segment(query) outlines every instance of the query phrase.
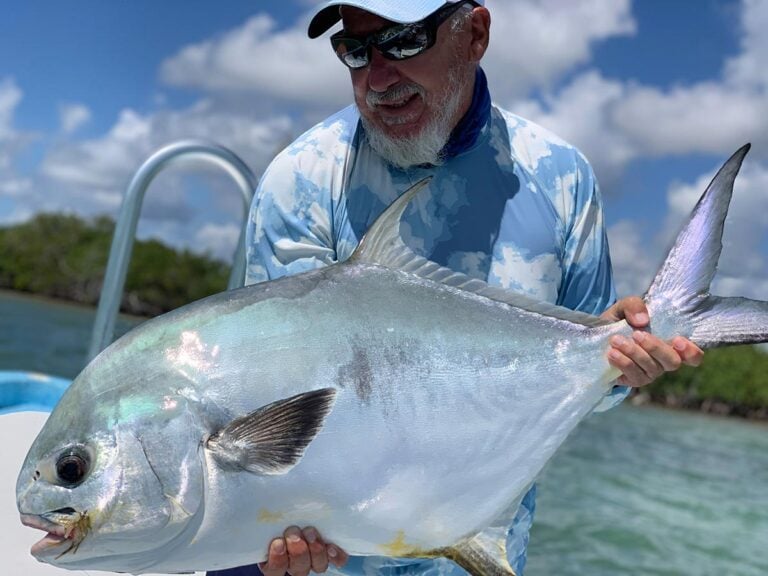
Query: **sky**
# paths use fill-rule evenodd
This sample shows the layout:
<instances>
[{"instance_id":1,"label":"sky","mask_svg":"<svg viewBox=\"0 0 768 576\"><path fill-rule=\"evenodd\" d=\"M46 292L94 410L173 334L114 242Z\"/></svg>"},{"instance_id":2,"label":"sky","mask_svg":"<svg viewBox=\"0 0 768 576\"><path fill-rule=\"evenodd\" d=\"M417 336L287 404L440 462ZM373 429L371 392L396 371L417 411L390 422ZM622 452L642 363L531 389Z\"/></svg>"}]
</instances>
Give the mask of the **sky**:
<instances>
[{"instance_id":1,"label":"sky","mask_svg":"<svg viewBox=\"0 0 768 576\"><path fill-rule=\"evenodd\" d=\"M163 145L180 139L201 138L224 145L240 155L258 176L276 152L319 120L352 102L349 75L332 53L326 37L309 41L305 32L315 0L160 0L0 0L4 16L0 21L0 226L24 221L40 212L65 211L87 216L117 213L128 182L142 162ZM754 144L737 181L715 293L768 298L768 90L768 1L752 0L486 0L492 16L491 45L483 61L495 103L543 125L580 148L592 162L603 192L618 294L643 293L682 222L719 166L744 142ZM138 234L230 260L243 216L243 202L233 183L210 168L165 171L147 192Z\"/></svg>"}]
</instances>

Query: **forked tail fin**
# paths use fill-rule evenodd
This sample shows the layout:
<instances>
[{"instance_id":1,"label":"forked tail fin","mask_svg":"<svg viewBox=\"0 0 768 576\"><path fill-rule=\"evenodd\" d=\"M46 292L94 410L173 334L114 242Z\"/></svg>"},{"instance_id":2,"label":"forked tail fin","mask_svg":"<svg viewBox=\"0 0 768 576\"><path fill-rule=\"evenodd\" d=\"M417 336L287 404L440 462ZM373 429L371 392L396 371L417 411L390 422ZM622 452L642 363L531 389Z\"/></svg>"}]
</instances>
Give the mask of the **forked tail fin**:
<instances>
[{"instance_id":1,"label":"forked tail fin","mask_svg":"<svg viewBox=\"0 0 768 576\"><path fill-rule=\"evenodd\" d=\"M709 292L722 248L722 234L736 176L750 147L748 143L737 151L723 166L709 185L697 204L645 296L651 319L653 332L666 339L678 335L686 336L703 348L735 344L768 342L768 302L739 298L726 298L713 296Z\"/></svg>"}]
</instances>

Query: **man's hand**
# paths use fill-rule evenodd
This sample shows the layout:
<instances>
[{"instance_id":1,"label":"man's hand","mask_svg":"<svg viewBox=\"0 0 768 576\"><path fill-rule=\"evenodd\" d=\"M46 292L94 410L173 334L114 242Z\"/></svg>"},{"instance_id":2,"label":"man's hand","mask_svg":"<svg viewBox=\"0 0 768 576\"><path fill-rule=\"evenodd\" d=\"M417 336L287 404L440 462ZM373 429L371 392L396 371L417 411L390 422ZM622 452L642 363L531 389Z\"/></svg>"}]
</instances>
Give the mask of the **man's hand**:
<instances>
[{"instance_id":1,"label":"man's hand","mask_svg":"<svg viewBox=\"0 0 768 576\"><path fill-rule=\"evenodd\" d=\"M270 543L268 561L258 565L264 576L283 576L287 573L293 576L307 576L311 570L316 573L325 573L330 562L340 568L347 562L348 556L344 551L332 544L325 543L318 531L312 527L307 527L302 530L295 526L286 529L282 538L276 538Z\"/></svg>"},{"instance_id":2,"label":"man's hand","mask_svg":"<svg viewBox=\"0 0 768 576\"><path fill-rule=\"evenodd\" d=\"M683 364L697 367L703 359L703 351L688 339L680 336L675 337L668 343L643 330L650 322L647 309L642 299L638 297L628 297L618 301L600 316L616 322L624 318L635 330L631 339L616 335L611 338L611 347L608 353L608 362L623 372L617 381L626 386L639 387L649 384L665 372L677 370Z\"/></svg>"}]
</instances>

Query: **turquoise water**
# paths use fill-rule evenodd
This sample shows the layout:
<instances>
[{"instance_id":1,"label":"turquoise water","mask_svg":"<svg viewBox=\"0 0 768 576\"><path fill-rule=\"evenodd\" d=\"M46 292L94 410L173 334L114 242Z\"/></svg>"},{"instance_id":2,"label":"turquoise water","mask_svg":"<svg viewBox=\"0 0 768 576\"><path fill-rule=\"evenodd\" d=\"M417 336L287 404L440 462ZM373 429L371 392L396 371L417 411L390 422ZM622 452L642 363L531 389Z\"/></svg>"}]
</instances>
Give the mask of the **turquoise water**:
<instances>
[{"instance_id":1,"label":"turquoise water","mask_svg":"<svg viewBox=\"0 0 768 576\"><path fill-rule=\"evenodd\" d=\"M768 429L766 425L652 408L622 407L586 420L548 466L540 483L538 516L532 537L528 575L696 575L763 576L768 574Z\"/></svg>"},{"instance_id":2,"label":"turquoise water","mask_svg":"<svg viewBox=\"0 0 768 576\"><path fill-rule=\"evenodd\" d=\"M768 576L768 429L766 425L656 409L623 406L608 413L596 415L584 422L547 467L539 484L539 499L526 576L598 576L629 575ZM84 308L0 292L0 370L34 370L71 378L80 370L88 345L94 312ZM118 329L125 332L134 320L122 318Z\"/></svg>"},{"instance_id":3,"label":"turquoise water","mask_svg":"<svg viewBox=\"0 0 768 576\"><path fill-rule=\"evenodd\" d=\"M82 369L90 342L95 309L43 299L6 291L0 291L0 370L19 370L36 371L71 379ZM132 326L138 324L141 320L121 315L116 324L116 333L120 336Z\"/></svg>"}]
</instances>

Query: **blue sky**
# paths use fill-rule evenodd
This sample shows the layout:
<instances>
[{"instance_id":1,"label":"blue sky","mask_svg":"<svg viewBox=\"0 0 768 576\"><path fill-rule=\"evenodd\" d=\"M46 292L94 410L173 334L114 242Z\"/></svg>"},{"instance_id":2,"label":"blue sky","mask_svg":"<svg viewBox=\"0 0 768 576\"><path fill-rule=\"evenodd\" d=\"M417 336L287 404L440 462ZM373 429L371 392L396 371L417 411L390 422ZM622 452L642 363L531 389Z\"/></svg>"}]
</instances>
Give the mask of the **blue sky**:
<instances>
[{"instance_id":1,"label":"blue sky","mask_svg":"<svg viewBox=\"0 0 768 576\"><path fill-rule=\"evenodd\" d=\"M202 0L37 0L26 2L1 1L8 5L0 22L0 225L21 221L43 210L66 210L84 214L115 213L130 175L147 156L165 143L186 137L203 137L229 146L259 173L279 147L351 99L348 78L323 39L310 42L303 34L313 0L211 2ZM593 162L604 193L617 278L621 294L642 291L654 271L670 238L719 164L742 143L752 140L754 147L738 183L718 286L719 292L765 298L768 288L768 70L762 58L768 51L768 3L763 0L487 0L493 19L491 48L484 62L495 101L552 129L581 148ZM139 233L223 256L230 253L241 215L237 195L225 179L202 169L187 175L175 172L162 176L148 193Z\"/></svg>"}]
</instances>

